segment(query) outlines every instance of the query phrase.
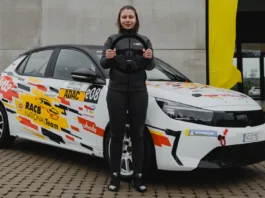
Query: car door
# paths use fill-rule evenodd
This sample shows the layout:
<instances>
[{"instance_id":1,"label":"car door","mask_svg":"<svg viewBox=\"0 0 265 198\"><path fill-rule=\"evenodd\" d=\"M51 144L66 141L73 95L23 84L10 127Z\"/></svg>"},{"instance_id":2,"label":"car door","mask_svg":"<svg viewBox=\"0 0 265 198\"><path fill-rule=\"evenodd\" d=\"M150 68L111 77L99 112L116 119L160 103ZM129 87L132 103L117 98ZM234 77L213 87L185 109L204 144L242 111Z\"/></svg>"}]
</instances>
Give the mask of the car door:
<instances>
[{"instance_id":1,"label":"car door","mask_svg":"<svg viewBox=\"0 0 265 198\"><path fill-rule=\"evenodd\" d=\"M101 95L101 92L103 87L101 78L97 67L91 58L83 51L73 48L61 48L52 70L50 73L53 79L61 80L60 87L55 89L59 89L58 96L61 102L58 107L64 110L64 114L67 118L68 128L62 129L65 134L68 141L76 146L76 149L93 154L93 148L98 148L98 138L102 139L103 133L103 129L97 127L95 120L96 119L97 103ZM73 79L71 73L79 69L89 69L94 72L99 76L97 80L92 83L81 79L77 81Z\"/></svg>"},{"instance_id":2,"label":"car door","mask_svg":"<svg viewBox=\"0 0 265 198\"><path fill-rule=\"evenodd\" d=\"M18 89L14 90L19 94L19 98L15 100L16 114L16 118L19 122L19 135L25 138L52 144L60 144L65 142L59 133L63 127L67 127L67 121L65 117L61 116L63 114L63 110L55 106L61 102L55 95L58 95L56 87L60 87L62 82L58 80L51 79L47 77L48 67L51 64L55 51L52 47L45 49L33 52L23 61L16 71L14 78L13 78Z\"/></svg>"}]
</instances>

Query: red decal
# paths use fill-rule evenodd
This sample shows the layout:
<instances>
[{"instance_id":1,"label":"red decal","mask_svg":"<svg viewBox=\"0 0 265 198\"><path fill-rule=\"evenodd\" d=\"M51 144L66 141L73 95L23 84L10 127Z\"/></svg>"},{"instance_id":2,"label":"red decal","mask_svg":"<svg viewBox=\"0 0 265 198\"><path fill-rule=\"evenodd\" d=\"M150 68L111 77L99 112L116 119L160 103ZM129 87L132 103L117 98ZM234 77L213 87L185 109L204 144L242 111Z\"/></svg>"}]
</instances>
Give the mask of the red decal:
<instances>
[{"instance_id":1,"label":"red decal","mask_svg":"<svg viewBox=\"0 0 265 198\"><path fill-rule=\"evenodd\" d=\"M86 105L84 105L84 107L87 111L90 110L95 110L91 107Z\"/></svg>"},{"instance_id":2,"label":"red decal","mask_svg":"<svg viewBox=\"0 0 265 198\"><path fill-rule=\"evenodd\" d=\"M224 134L224 136L226 136L228 132L228 129L225 129Z\"/></svg>"},{"instance_id":3,"label":"red decal","mask_svg":"<svg viewBox=\"0 0 265 198\"><path fill-rule=\"evenodd\" d=\"M66 135L66 138L72 141L74 141L74 138L70 136Z\"/></svg>"},{"instance_id":4,"label":"red decal","mask_svg":"<svg viewBox=\"0 0 265 198\"><path fill-rule=\"evenodd\" d=\"M8 76L4 76L0 78L0 93L2 93L3 97L4 98L10 101L12 101L12 97L19 98L19 94L18 93L11 90L12 88L16 88L16 87L13 82L12 78Z\"/></svg>"},{"instance_id":5,"label":"red decal","mask_svg":"<svg viewBox=\"0 0 265 198\"><path fill-rule=\"evenodd\" d=\"M211 98L219 96L220 95L214 94L206 94L203 96L207 97L211 97Z\"/></svg>"},{"instance_id":6,"label":"red decal","mask_svg":"<svg viewBox=\"0 0 265 198\"><path fill-rule=\"evenodd\" d=\"M159 135L152 133L151 133L154 143L156 146L162 147L162 145L168 146L172 146L171 145L167 137Z\"/></svg>"},{"instance_id":7,"label":"red decal","mask_svg":"<svg viewBox=\"0 0 265 198\"><path fill-rule=\"evenodd\" d=\"M70 102L64 98L60 97L57 97L60 99L61 103L66 105L70 106Z\"/></svg>"},{"instance_id":8,"label":"red decal","mask_svg":"<svg viewBox=\"0 0 265 198\"><path fill-rule=\"evenodd\" d=\"M78 117L78 122L82 124L84 130L88 131L102 137L104 136L104 130L98 127L97 127L95 123L80 117Z\"/></svg>"},{"instance_id":9,"label":"red decal","mask_svg":"<svg viewBox=\"0 0 265 198\"><path fill-rule=\"evenodd\" d=\"M76 130L74 131L81 132L78 130L80 129L76 127L71 125L71 129Z\"/></svg>"},{"instance_id":10,"label":"red decal","mask_svg":"<svg viewBox=\"0 0 265 198\"><path fill-rule=\"evenodd\" d=\"M30 84L37 87L37 89L47 92L47 88L45 86L38 84L28 83Z\"/></svg>"},{"instance_id":11,"label":"red decal","mask_svg":"<svg viewBox=\"0 0 265 198\"><path fill-rule=\"evenodd\" d=\"M20 122L21 123L33 129L38 130L38 126L33 124L32 124L30 120L23 117L19 116Z\"/></svg>"},{"instance_id":12,"label":"red decal","mask_svg":"<svg viewBox=\"0 0 265 198\"><path fill-rule=\"evenodd\" d=\"M80 111L81 110L82 112L83 108L82 107L78 107Z\"/></svg>"}]
</instances>

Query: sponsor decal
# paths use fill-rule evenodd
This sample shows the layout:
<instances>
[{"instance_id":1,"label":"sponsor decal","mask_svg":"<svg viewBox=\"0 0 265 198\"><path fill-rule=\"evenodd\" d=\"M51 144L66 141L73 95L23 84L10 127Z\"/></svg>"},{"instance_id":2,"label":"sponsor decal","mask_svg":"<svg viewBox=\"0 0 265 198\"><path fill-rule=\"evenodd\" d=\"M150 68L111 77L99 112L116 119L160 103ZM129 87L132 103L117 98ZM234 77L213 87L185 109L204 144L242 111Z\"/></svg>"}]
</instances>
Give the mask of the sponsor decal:
<instances>
[{"instance_id":1,"label":"sponsor decal","mask_svg":"<svg viewBox=\"0 0 265 198\"><path fill-rule=\"evenodd\" d=\"M77 90L81 90L81 89L83 86L83 84L79 82L70 82L66 85L66 89Z\"/></svg>"},{"instance_id":2,"label":"sponsor decal","mask_svg":"<svg viewBox=\"0 0 265 198\"><path fill-rule=\"evenodd\" d=\"M153 129L149 128L149 130L152 136L154 144L157 146L162 147L163 145L166 146L171 146L171 144L169 140L166 136L164 136L162 132L159 132Z\"/></svg>"},{"instance_id":3,"label":"sponsor decal","mask_svg":"<svg viewBox=\"0 0 265 198\"><path fill-rule=\"evenodd\" d=\"M39 78L33 77L29 77L28 80L28 82L34 84L40 83L43 81Z\"/></svg>"},{"instance_id":4,"label":"sponsor decal","mask_svg":"<svg viewBox=\"0 0 265 198\"><path fill-rule=\"evenodd\" d=\"M13 82L12 78L9 76L3 76L1 77L0 78L0 93L2 93L3 97L4 98L8 100L12 101L12 99L13 97L18 98L19 98L19 97L18 93L11 90L11 88L16 88L16 87Z\"/></svg>"},{"instance_id":5,"label":"sponsor decal","mask_svg":"<svg viewBox=\"0 0 265 198\"><path fill-rule=\"evenodd\" d=\"M134 46L143 46L142 43L133 43Z\"/></svg>"},{"instance_id":6,"label":"sponsor decal","mask_svg":"<svg viewBox=\"0 0 265 198\"><path fill-rule=\"evenodd\" d=\"M74 133L70 133L72 132L66 129L62 128L61 129L62 131L70 135L79 139L83 139L82 138L78 136L73 134ZM79 130L79 129L78 128L78 130Z\"/></svg>"},{"instance_id":7,"label":"sponsor decal","mask_svg":"<svg viewBox=\"0 0 265 198\"><path fill-rule=\"evenodd\" d=\"M146 85L149 86L156 88L160 88L162 85L162 83L150 82L146 82Z\"/></svg>"},{"instance_id":8,"label":"sponsor decal","mask_svg":"<svg viewBox=\"0 0 265 198\"><path fill-rule=\"evenodd\" d=\"M68 128L68 124L66 119L60 115L65 111L53 105L52 100L51 98L45 97L36 97L32 95L28 94L21 94L20 97L21 100L16 100L16 108L17 114L18 114L27 118L33 123L34 123L48 129L54 129L60 131L61 131L61 128Z\"/></svg>"},{"instance_id":9,"label":"sponsor decal","mask_svg":"<svg viewBox=\"0 0 265 198\"><path fill-rule=\"evenodd\" d=\"M74 138L68 135L65 135L66 138L72 141L75 141Z\"/></svg>"},{"instance_id":10,"label":"sponsor decal","mask_svg":"<svg viewBox=\"0 0 265 198\"><path fill-rule=\"evenodd\" d=\"M79 132L81 132L78 130L80 129L76 127L71 125L71 129L76 131Z\"/></svg>"},{"instance_id":11,"label":"sponsor decal","mask_svg":"<svg viewBox=\"0 0 265 198\"><path fill-rule=\"evenodd\" d=\"M103 137L104 133L104 130L96 126L97 125L93 122L85 119L81 117L78 117L78 122L82 125L83 129L87 131L95 134L99 136Z\"/></svg>"},{"instance_id":12,"label":"sponsor decal","mask_svg":"<svg viewBox=\"0 0 265 198\"><path fill-rule=\"evenodd\" d=\"M25 109L33 112L37 114L41 114L41 107L37 105L31 104L33 103L26 102L26 104Z\"/></svg>"},{"instance_id":13,"label":"sponsor decal","mask_svg":"<svg viewBox=\"0 0 265 198\"><path fill-rule=\"evenodd\" d=\"M86 105L83 107L87 110L85 111L91 113L89 114L94 114L94 112L96 108L96 106L94 105Z\"/></svg>"},{"instance_id":14,"label":"sponsor decal","mask_svg":"<svg viewBox=\"0 0 265 198\"><path fill-rule=\"evenodd\" d=\"M37 137L41 139L45 140L45 137L42 135L34 131L32 131L32 130L25 127L23 127L23 129L31 133Z\"/></svg>"},{"instance_id":15,"label":"sponsor decal","mask_svg":"<svg viewBox=\"0 0 265 198\"><path fill-rule=\"evenodd\" d=\"M19 103L17 107L18 107L19 110L22 110L24 107L22 103Z\"/></svg>"},{"instance_id":16,"label":"sponsor decal","mask_svg":"<svg viewBox=\"0 0 265 198\"><path fill-rule=\"evenodd\" d=\"M12 80L7 78L9 77L4 77L0 79L0 87L1 91L6 92L12 88L15 87L12 81L9 80Z\"/></svg>"},{"instance_id":17,"label":"sponsor decal","mask_svg":"<svg viewBox=\"0 0 265 198\"><path fill-rule=\"evenodd\" d=\"M95 85L91 85L93 86L90 86L86 92L85 99L86 102L94 103L97 104L98 102L98 98L99 100L100 93L102 89L102 86Z\"/></svg>"},{"instance_id":18,"label":"sponsor decal","mask_svg":"<svg viewBox=\"0 0 265 198\"><path fill-rule=\"evenodd\" d=\"M209 130L200 130L189 129L185 130L185 135L188 136L200 136L213 137L217 137L217 131Z\"/></svg>"},{"instance_id":19,"label":"sponsor decal","mask_svg":"<svg viewBox=\"0 0 265 198\"><path fill-rule=\"evenodd\" d=\"M21 116L18 116L17 118L20 122L20 123L24 124L24 125L29 127L37 131L38 131L38 126L34 124L32 124L32 122L28 119Z\"/></svg>"},{"instance_id":20,"label":"sponsor decal","mask_svg":"<svg viewBox=\"0 0 265 198\"><path fill-rule=\"evenodd\" d=\"M83 92L76 90L64 89L60 89L59 96L59 97L68 99L75 100L84 101L85 96L85 92Z\"/></svg>"},{"instance_id":21,"label":"sponsor decal","mask_svg":"<svg viewBox=\"0 0 265 198\"><path fill-rule=\"evenodd\" d=\"M27 86L22 84L18 83L18 88L19 88L26 91L30 92L30 87Z\"/></svg>"},{"instance_id":22,"label":"sponsor decal","mask_svg":"<svg viewBox=\"0 0 265 198\"><path fill-rule=\"evenodd\" d=\"M66 89L78 91L82 92L86 92L86 91L91 84L78 82L72 81L69 82L68 80L66 83L65 81L61 87L61 89Z\"/></svg>"},{"instance_id":23,"label":"sponsor decal","mask_svg":"<svg viewBox=\"0 0 265 198\"><path fill-rule=\"evenodd\" d=\"M48 89L44 86L45 85L31 83L29 81L29 84L34 86L38 88L37 89L41 90L42 91L47 92Z\"/></svg>"},{"instance_id":24,"label":"sponsor decal","mask_svg":"<svg viewBox=\"0 0 265 198\"><path fill-rule=\"evenodd\" d=\"M219 98L219 99L227 97L239 98L243 98L247 97L241 94L202 94L198 93L196 94L192 94L192 96L197 97L204 97L215 98Z\"/></svg>"},{"instance_id":25,"label":"sponsor decal","mask_svg":"<svg viewBox=\"0 0 265 198\"><path fill-rule=\"evenodd\" d=\"M57 120L59 118L59 114L58 110L54 107L52 107L51 102L50 104L49 100L46 99L41 97L42 98L38 98L34 99L38 102L37 103L41 108L46 110L46 111L52 119Z\"/></svg>"},{"instance_id":26,"label":"sponsor decal","mask_svg":"<svg viewBox=\"0 0 265 198\"><path fill-rule=\"evenodd\" d=\"M45 125L47 126L55 129L58 130L59 128L58 124L56 124L49 120L49 119L39 115L36 113L25 110L25 116L32 119L34 121L40 124L41 122L41 125Z\"/></svg>"},{"instance_id":27,"label":"sponsor decal","mask_svg":"<svg viewBox=\"0 0 265 198\"><path fill-rule=\"evenodd\" d=\"M57 98L59 98L61 103L65 105L70 106L70 102L64 98L60 97ZM64 106L65 107L64 108L68 109L68 108ZM60 106L63 106L63 105L60 104ZM57 104L56 106L58 106ZM60 107L60 108L61 108L62 107Z\"/></svg>"},{"instance_id":28,"label":"sponsor decal","mask_svg":"<svg viewBox=\"0 0 265 198\"><path fill-rule=\"evenodd\" d=\"M14 76L13 72L7 72L7 75L12 76Z\"/></svg>"},{"instance_id":29,"label":"sponsor decal","mask_svg":"<svg viewBox=\"0 0 265 198\"><path fill-rule=\"evenodd\" d=\"M88 117L93 119L94 118L96 117L93 115L91 115L84 113L83 112L82 116Z\"/></svg>"},{"instance_id":30,"label":"sponsor decal","mask_svg":"<svg viewBox=\"0 0 265 198\"><path fill-rule=\"evenodd\" d=\"M65 142L61 136L56 134L51 131L48 130L44 128L41 128L42 134L47 137L51 140L59 144L61 143L65 144Z\"/></svg>"}]
</instances>

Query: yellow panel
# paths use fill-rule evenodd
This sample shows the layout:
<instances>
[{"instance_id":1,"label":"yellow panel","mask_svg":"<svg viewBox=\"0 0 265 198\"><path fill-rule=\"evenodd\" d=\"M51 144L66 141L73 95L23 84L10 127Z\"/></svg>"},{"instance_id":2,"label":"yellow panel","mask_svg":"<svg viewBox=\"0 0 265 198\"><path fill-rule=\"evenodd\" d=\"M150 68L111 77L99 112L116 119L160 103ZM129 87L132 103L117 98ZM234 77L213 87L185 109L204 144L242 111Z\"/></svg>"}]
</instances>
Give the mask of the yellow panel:
<instances>
[{"instance_id":1,"label":"yellow panel","mask_svg":"<svg viewBox=\"0 0 265 198\"><path fill-rule=\"evenodd\" d=\"M69 99L74 100L84 101L86 92L82 92L77 90L61 89L60 88L59 97L60 97Z\"/></svg>"},{"instance_id":2,"label":"yellow panel","mask_svg":"<svg viewBox=\"0 0 265 198\"><path fill-rule=\"evenodd\" d=\"M42 135L35 132L31 130L26 128L25 126L24 129L28 131L37 137L41 139L45 140L45 137Z\"/></svg>"},{"instance_id":3,"label":"yellow panel","mask_svg":"<svg viewBox=\"0 0 265 198\"><path fill-rule=\"evenodd\" d=\"M241 74L239 70L233 65L233 60L235 47L236 37L236 16L237 12L238 0L210 0L209 3L209 52L209 71L210 85L229 89L233 87L237 83L242 81Z\"/></svg>"},{"instance_id":4,"label":"yellow panel","mask_svg":"<svg viewBox=\"0 0 265 198\"><path fill-rule=\"evenodd\" d=\"M14 109L14 108L15 107L10 104L3 102L4 106L5 106L9 108Z\"/></svg>"},{"instance_id":5,"label":"yellow panel","mask_svg":"<svg viewBox=\"0 0 265 198\"><path fill-rule=\"evenodd\" d=\"M39 79L34 77L29 77L28 80L29 83L39 83L43 81Z\"/></svg>"},{"instance_id":6,"label":"yellow panel","mask_svg":"<svg viewBox=\"0 0 265 198\"><path fill-rule=\"evenodd\" d=\"M162 136L163 136L163 133L152 130L154 129L149 129L150 132L157 135Z\"/></svg>"},{"instance_id":7,"label":"yellow panel","mask_svg":"<svg viewBox=\"0 0 265 198\"><path fill-rule=\"evenodd\" d=\"M51 98L45 96L41 97L40 95L35 96L30 94L24 94L20 96L20 100L15 100L17 113L26 117L31 120L31 122L48 129L54 129L61 132L61 128L68 128L68 123L66 119L62 116L61 116L64 111L64 110L55 106L54 106L53 102Z\"/></svg>"}]
</instances>

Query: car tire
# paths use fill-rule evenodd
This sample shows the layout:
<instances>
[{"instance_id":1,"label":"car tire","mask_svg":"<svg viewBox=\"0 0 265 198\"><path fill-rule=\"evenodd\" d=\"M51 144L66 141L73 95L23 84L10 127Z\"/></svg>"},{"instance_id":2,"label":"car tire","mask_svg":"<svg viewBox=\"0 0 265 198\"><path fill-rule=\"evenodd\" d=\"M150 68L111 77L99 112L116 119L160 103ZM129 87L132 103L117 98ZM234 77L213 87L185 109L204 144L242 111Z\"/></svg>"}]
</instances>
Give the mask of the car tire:
<instances>
[{"instance_id":1,"label":"car tire","mask_svg":"<svg viewBox=\"0 0 265 198\"><path fill-rule=\"evenodd\" d=\"M15 139L15 137L14 136L10 136L8 120L7 114L5 109L3 105L0 105L0 148L6 148L10 146L14 143Z\"/></svg>"},{"instance_id":2,"label":"car tire","mask_svg":"<svg viewBox=\"0 0 265 198\"><path fill-rule=\"evenodd\" d=\"M154 176L154 174L153 174L157 169L157 167L155 155L155 150L153 141L150 133L146 127L144 137L144 172L143 174L145 178L150 178ZM104 146L104 154L105 158L110 168L110 161L109 148L111 141L111 130L110 128L107 132L105 139ZM126 159L122 158L125 156L122 156L120 176L122 180L130 180L133 174L133 171L123 171L123 163ZM128 141L127 134L126 132L123 142L123 149L124 149L126 141ZM130 165L132 170L132 168L133 164L131 163ZM128 125L126 126L127 130L128 130ZM128 145L131 145L131 141L130 144Z\"/></svg>"}]
</instances>

